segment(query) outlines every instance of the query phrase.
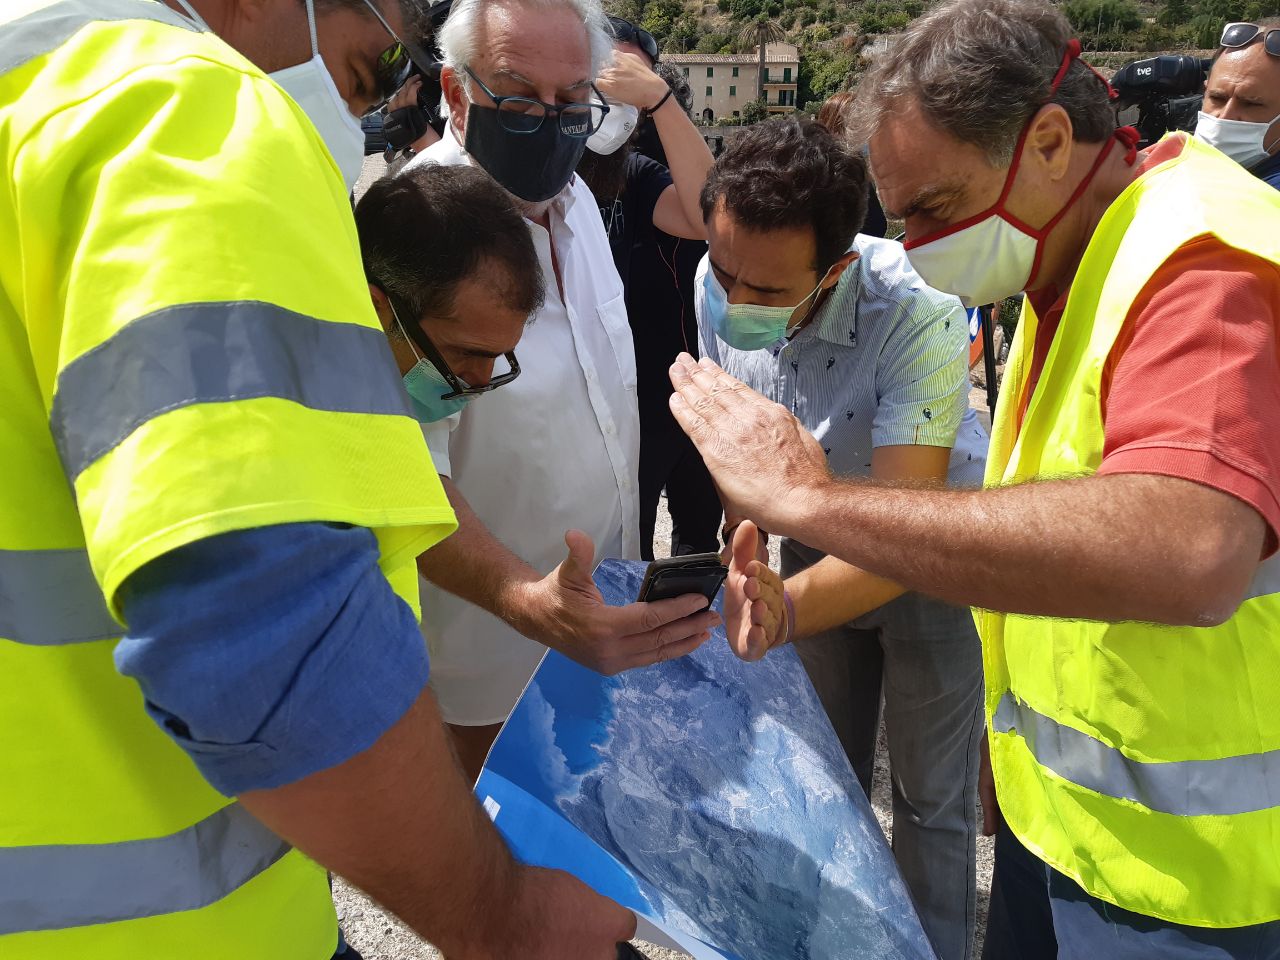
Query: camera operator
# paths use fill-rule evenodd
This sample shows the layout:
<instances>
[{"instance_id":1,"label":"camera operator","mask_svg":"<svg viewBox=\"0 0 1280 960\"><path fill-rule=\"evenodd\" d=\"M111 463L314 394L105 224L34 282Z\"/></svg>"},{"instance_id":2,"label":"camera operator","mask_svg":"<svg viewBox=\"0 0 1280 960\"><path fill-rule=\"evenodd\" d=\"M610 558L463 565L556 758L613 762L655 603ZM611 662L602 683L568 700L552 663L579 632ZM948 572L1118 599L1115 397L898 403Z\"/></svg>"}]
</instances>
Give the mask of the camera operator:
<instances>
[{"instance_id":1,"label":"camera operator","mask_svg":"<svg viewBox=\"0 0 1280 960\"><path fill-rule=\"evenodd\" d=\"M1280 189L1280 17L1258 23L1231 23L1225 27L1206 85L1203 105L1195 131L1196 138L1220 150L1271 186Z\"/></svg>"},{"instance_id":2,"label":"camera operator","mask_svg":"<svg viewBox=\"0 0 1280 960\"><path fill-rule=\"evenodd\" d=\"M412 155L419 153L440 140L440 135L430 122L431 116L421 102L421 93L423 86L423 76L414 74L388 102L386 108L387 118L384 127L384 134L388 135L389 149L395 151L406 150ZM393 140L393 130L401 127L406 131L405 136L415 137L406 144L400 139Z\"/></svg>"}]
</instances>

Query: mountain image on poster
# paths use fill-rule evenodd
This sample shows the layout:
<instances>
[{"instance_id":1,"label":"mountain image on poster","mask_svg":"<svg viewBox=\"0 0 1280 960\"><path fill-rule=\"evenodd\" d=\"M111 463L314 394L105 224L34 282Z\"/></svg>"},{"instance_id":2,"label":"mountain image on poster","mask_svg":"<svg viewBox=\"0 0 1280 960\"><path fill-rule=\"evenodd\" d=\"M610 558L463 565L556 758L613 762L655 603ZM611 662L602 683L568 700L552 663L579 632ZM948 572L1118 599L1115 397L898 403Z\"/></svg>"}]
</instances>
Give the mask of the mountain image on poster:
<instances>
[{"instance_id":1,"label":"mountain image on poster","mask_svg":"<svg viewBox=\"0 0 1280 960\"><path fill-rule=\"evenodd\" d=\"M730 960L935 960L879 826L794 650L783 646L755 664L734 657L720 627L699 650L683 658L606 678L550 651L539 667L492 749L475 791L521 861L565 870L639 914L645 939L655 927L694 957ZM607 560L596 570L596 583L610 605L634 602L646 567L642 562Z\"/></svg>"}]
</instances>

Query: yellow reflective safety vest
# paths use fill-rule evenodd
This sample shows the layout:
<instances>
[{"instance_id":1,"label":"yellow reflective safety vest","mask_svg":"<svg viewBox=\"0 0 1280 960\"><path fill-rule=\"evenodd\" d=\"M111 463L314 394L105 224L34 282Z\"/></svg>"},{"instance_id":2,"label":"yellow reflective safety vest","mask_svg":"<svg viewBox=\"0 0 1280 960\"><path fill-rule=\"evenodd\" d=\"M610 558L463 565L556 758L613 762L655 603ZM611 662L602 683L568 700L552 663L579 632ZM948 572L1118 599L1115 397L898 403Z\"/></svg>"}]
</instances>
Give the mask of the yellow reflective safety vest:
<instances>
[{"instance_id":1,"label":"yellow reflective safety vest","mask_svg":"<svg viewBox=\"0 0 1280 960\"><path fill-rule=\"evenodd\" d=\"M114 670L119 586L139 567L182 545L223 532L299 520L369 526L380 540L382 570L398 594L417 610L415 556L453 530L454 522L370 303L342 177L305 115L276 85L224 43L153 0L7 0L0 9L0 469L0 956L8 960L328 960L336 945L336 922L324 871L207 784L186 754L147 717L138 684Z\"/></svg>"},{"instance_id":2,"label":"yellow reflective safety vest","mask_svg":"<svg viewBox=\"0 0 1280 960\"><path fill-rule=\"evenodd\" d=\"M976 612L984 649L990 748L1001 808L1011 829L1029 849L1097 897L1139 914L1205 927L1236 927L1280 919L1280 564L1274 556L1260 565L1249 596L1225 625L1203 628L1080 621ZM1095 473L1101 463L1104 437L1100 400L1102 372L1130 307L1159 266L1182 244L1209 233L1230 246L1280 265L1280 194L1211 148L1189 138L1180 154L1141 175L1110 205L1087 246L1043 370L1019 430L1016 421L1034 345L1038 317L1025 305L997 411L986 480L989 486Z\"/></svg>"}]
</instances>

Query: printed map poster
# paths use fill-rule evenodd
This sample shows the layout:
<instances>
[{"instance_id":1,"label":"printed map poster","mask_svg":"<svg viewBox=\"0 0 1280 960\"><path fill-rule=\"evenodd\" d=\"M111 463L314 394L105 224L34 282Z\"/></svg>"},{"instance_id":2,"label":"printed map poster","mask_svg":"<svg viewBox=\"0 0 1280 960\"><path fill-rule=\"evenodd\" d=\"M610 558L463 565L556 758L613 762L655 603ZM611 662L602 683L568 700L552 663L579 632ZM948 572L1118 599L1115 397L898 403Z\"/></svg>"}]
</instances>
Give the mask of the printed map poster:
<instances>
[{"instance_id":1,"label":"printed map poster","mask_svg":"<svg viewBox=\"0 0 1280 960\"><path fill-rule=\"evenodd\" d=\"M932 953L878 824L794 651L783 647L755 664L737 659L719 629L697 653L608 679L551 652L546 656L490 753L475 791L516 854L524 862L566 870L640 915L643 939L676 944L700 960L934 960ZM610 604L631 603L638 594L645 563L608 560L596 572L596 583Z\"/></svg>"}]
</instances>

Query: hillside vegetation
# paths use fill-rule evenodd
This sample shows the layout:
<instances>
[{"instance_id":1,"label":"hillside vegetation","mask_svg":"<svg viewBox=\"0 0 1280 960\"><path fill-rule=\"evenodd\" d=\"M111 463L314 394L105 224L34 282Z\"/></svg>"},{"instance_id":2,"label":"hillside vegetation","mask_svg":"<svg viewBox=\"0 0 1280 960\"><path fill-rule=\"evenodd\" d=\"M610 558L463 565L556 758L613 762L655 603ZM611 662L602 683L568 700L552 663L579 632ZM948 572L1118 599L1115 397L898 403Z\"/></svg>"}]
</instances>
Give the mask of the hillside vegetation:
<instances>
[{"instance_id":1,"label":"hillside vegetation","mask_svg":"<svg viewBox=\"0 0 1280 960\"><path fill-rule=\"evenodd\" d=\"M801 50L798 102L811 110L830 94L848 86L865 65L864 51L878 37L898 32L931 5L920 0L716 0L604 0L609 11L643 26L657 37L665 52L750 53L762 32L796 44ZM1135 54L1214 48L1224 23L1280 15L1280 0L1064 0L1062 6L1089 52L1122 51ZM1113 66L1116 56L1091 58Z\"/></svg>"}]
</instances>

